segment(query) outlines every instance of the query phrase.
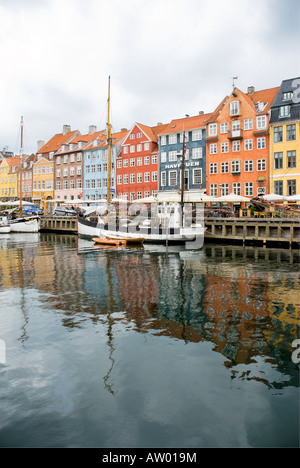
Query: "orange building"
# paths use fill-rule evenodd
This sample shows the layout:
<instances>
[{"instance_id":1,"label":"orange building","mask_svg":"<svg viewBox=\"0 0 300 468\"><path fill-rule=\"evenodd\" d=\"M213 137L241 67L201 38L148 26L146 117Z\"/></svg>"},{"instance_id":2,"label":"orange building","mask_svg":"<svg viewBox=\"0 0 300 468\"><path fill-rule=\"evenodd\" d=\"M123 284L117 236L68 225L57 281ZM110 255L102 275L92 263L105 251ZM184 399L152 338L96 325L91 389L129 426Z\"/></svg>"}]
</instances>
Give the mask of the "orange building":
<instances>
[{"instance_id":1,"label":"orange building","mask_svg":"<svg viewBox=\"0 0 300 468\"><path fill-rule=\"evenodd\" d=\"M221 196L233 193L251 198L256 195L269 192L269 110L279 88L273 88L260 91L255 91L254 87L249 87L247 93L242 92L238 88L234 88L232 94L228 96L221 102L207 122L206 132L207 138L206 142L207 172L207 194L214 196Z\"/></svg>"}]
</instances>

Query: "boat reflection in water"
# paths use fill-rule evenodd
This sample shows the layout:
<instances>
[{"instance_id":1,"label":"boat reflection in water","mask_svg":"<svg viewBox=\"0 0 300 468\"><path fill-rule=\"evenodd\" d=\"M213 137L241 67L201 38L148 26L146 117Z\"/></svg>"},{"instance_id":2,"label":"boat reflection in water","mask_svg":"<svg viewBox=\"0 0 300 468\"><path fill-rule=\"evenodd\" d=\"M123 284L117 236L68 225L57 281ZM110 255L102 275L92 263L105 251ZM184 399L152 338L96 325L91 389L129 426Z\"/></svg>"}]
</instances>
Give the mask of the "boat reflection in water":
<instances>
[{"instance_id":1,"label":"boat reflection in water","mask_svg":"<svg viewBox=\"0 0 300 468\"><path fill-rule=\"evenodd\" d=\"M31 446L37 441L43 446L162 447L245 446L294 446L299 440L299 367L292 359L293 343L299 336L299 251L232 246L205 245L201 251L188 251L179 246L161 247L147 246L104 248L76 236L37 234L25 238L12 234L0 238L0 294L3 329L2 334L14 358L0 373L1 395L7 404L6 416L0 423L1 444ZM24 401L24 408L19 408L18 417L13 409L16 401ZM28 413L33 413L37 424L28 423Z\"/></svg>"}]
</instances>

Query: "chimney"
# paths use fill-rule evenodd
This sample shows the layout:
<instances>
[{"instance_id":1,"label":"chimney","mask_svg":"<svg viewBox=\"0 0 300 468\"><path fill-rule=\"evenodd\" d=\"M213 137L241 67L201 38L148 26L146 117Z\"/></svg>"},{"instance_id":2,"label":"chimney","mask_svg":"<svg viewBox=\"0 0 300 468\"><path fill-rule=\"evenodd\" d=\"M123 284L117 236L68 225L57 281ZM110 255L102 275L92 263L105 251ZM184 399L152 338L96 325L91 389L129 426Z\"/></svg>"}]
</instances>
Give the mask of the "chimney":
<instances>
[{"instance_id":1,"label":"chimney","mask_svg":"<svg viewBox=\"0 0 300 468\"><path fill-rule=\"evenodd\" d=\"M45 145L45 141L41 140L38 140L37 143L37 152Z\"/></svg>"},{"instance_id":2,"label":"chimney","mask_svg":"<svg viewBox=\"0 0 300 468\"><path fill-rule=\"evenodd\" d=\"M71 131L71 126L69 125L64 125L63 128L63 135L65 135L69 132Z\"/></svg>"},{"instance_id":3,"label":"chimney","mask_svg":"<svg viewBox=\"0 0 300 468\"><path fill-rule=\"evenodd\" d=\"M204 111L199 111L199 115L203 115L204 113Z\"/></svg>"},{"instance_id":4,"label":"chimney","mask_svg":"<svg viewBox=\"0 0 300 468\"><path fill-rule=\"evenodd\" d=\"M127 129L125 128L121 128L121 132L127 131Z\"/></svg>"},{"instance_id":5,"label":"chimney","mask_svg":"<svg viewBox=\"0 0 300 468\"><path fill-rule=\"evenodd\" d=\"M91 134L97 132L97 126L93 125L89 125L89 134Z\"/></svg>"},{"instance_id":6,"label":"chimney","mask_svg":"<svg viewBox=\"0 0 300 468\"><path fill-rule=\"evenodd\" d=\"M163 125L162 122L157 122L157 126L159 126Z\"/></svg>"},{"instance_id":7,"label":"chimney","mask_svg":"<svg viewBox=\"0 0 300 468\"><path fill-rule=\"evenodd\" d=\"M247 90L247 93L248 95L252 95L255 91L255 87L253 86L249 86Z\"/></svg>"}]
</instances>

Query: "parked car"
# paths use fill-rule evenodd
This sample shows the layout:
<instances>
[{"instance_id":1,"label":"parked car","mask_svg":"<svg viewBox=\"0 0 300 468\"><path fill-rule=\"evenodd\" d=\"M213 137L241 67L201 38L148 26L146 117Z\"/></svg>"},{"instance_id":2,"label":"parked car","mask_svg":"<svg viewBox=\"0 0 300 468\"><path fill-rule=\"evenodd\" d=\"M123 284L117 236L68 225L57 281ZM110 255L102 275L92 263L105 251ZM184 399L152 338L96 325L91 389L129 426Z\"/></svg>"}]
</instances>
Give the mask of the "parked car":
<instances>
[{"instance_id":1,"label":"parked car","mask_svg":"<svg viewBox=\"0 0 300 468\"><path fill-rule=\"evenodd\" d=\"M54 216L75 216L77 215L77 211L71 208L63 206L57 206L54 211Z\"/></svg>"},{"instance_id":2,"label":"parked car","mask_svg":"<svg viewBox=\"0 0 300 468\"><path fill-rule=\"evenodd\" d=\"M39 207L35 205L24 205L23 208L24 213L27 215L42 215L44 214L43 210Z\"/></svg>"}]
</instances>

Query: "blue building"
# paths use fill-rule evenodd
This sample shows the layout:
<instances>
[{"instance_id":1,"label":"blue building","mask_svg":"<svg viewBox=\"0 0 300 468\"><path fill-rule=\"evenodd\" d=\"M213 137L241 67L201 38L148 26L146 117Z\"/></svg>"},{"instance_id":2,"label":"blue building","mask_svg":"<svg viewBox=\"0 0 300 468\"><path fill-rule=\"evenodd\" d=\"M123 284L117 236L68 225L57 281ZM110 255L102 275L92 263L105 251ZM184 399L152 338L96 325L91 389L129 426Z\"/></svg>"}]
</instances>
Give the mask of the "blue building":
<instances>
[{"instance_id":1,"label":"blue building","mask_svg":"<svg viewBox=\"0 0 300 468\"><path fill-rule=\"evenodd\" d=\"M84 186L83 193L84 200L107 200L108 161L108 146L106 140L106 135L101 134L83 149L83 182ZM115 198L116 180L116 158L121 151L121 145L127 133L127 130L112 134L111 170L111 197Z\"/></svg>"},{"instance_id":2,"label":"blue building","mask_svg":"<svg viewBox=\"0 0 300 468\"><path fill-rule=\"evenodd\" d=\"M185 171L184 178L186 191L193 191L203 193L206 188L206 120L212 115L201 113L196 116L173 120L170 123L159 136L159 169L160 174L159 183L159 192L178 191L181 187L181 174L182 154L184 148L185 154Z\"/></svg>"}]
</instances>

